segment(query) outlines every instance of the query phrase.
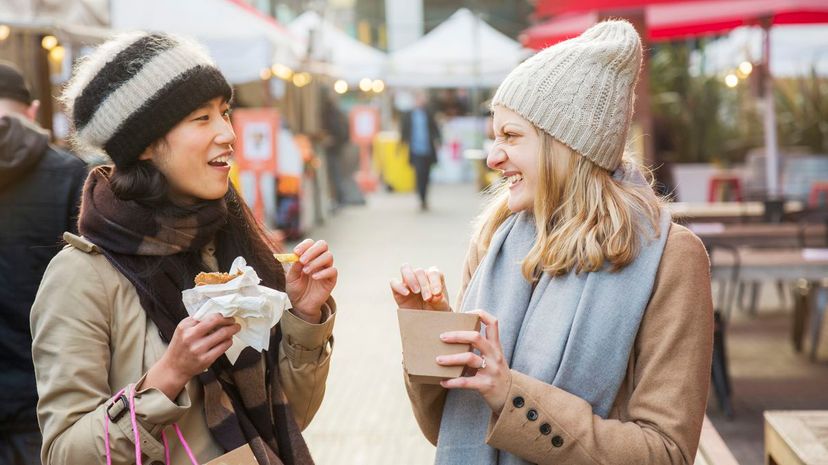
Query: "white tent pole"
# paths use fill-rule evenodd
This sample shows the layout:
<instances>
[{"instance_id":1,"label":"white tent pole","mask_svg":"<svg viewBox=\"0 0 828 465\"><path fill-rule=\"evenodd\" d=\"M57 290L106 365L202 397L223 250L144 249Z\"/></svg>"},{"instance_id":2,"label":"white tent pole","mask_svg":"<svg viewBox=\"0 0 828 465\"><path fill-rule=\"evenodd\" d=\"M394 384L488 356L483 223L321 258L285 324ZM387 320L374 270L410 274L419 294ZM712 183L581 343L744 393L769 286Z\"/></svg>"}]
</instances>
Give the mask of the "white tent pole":
<instances>
[{"instance_id":1,"label":"white tent pole","mask_svg":"<svg viewBox=\"0 0 828 465\"><path fill-rule=\"evenodd\" d=\"M764 131L767 193L769 199L777 199L782 195L779 186L779 160L775 111L772 75L770 71L770 32L771 20L762 21L763 35L763 70L765 74L763 82L764 110Z\"/></svg>"}]
</instances>

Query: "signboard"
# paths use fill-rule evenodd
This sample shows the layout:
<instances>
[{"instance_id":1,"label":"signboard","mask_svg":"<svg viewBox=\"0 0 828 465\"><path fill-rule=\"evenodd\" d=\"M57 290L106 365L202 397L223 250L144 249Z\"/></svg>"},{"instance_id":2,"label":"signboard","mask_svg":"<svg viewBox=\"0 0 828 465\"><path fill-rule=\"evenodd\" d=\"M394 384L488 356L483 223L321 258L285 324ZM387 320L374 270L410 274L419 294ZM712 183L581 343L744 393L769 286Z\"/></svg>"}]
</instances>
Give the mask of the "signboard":
<instances>
[{"instance_id":1,"label":"signboard","mask_svg":"<svg viewBox=\"0 0 828 465\"><path fill-rule=\"evenodd\" d=\"M354 144L362 146L371 144L375 135L379 132L380 121L378 108L366 106L355 106L350 113L350 136L351 140Z\"/></svg>"},{"instance_id":2,"label":"signboard","mask_svg":"<svg viewBox=\"0 0 828 465\"><path fill-rule=\"evenodd\" d=\"M233 125L236 136L236 150L234 156L240 171L252 171L258 173L275 173L277 169L277 152L280 124L279 112L275 109L268 108L260 109L238 109L233 112Z\"/></svg>"}]
</instances>

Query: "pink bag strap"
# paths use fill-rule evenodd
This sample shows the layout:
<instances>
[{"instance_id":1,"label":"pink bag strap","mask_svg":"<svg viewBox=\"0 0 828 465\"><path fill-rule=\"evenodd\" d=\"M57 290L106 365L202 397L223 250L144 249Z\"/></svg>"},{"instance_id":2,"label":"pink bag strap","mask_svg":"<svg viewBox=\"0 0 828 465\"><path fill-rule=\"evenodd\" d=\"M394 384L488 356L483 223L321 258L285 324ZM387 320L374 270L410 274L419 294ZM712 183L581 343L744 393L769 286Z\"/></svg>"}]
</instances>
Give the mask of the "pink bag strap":
<instances>
[{"instance_id":1,"label":"pink bag strap","mask_svg":"<svg viewBox=\"0 0 828 465\"><path fill-rule=\"evenodd\" d=\"M135 410L135 393L134 386L129 386L119 391L112 398L109 402L115 402L127 392L127 401L132 429L134 437L136 465L142 465L142 455L140 443L140 437ZM105 449L107 465L111 465L111 449L109 431L110 418L107 409L104 409ZM173 423L173 427L192 464L193 465L199 465L189 445L186 441L177 423ZM163 429L161 433L165 454L165 464L170 465L170 450L167 437Z\"/></svg>"}]
</instances>

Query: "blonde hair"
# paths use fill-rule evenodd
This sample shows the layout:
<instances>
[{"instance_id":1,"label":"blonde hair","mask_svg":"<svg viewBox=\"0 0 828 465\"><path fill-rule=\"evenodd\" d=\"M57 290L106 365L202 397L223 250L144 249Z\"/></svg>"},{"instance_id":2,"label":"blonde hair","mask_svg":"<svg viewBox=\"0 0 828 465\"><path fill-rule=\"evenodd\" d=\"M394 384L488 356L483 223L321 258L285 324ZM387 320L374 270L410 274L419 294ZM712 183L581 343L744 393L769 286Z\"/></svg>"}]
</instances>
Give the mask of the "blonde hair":
<instances>
[{"instance_id":1,"label":"blonde hair","mask_svg":"<svg viewBox=\"0 0 828 465\"><path fill-rule=\"evenodd\" d=\"M658 237L660 212L663 201L653 192L651 176L648 183L640 184L624 179L613 179L612 173L598 166L540 129L535 128L540 138L538 164L538 185L535 193L533 210L537 231L537 241L522 262L522 271L527 280L535 280L544 272L557 276L574 270L578 273L598 271L609 265L611 271L620 270L636 258L642 245L640 241L652 233ZM489 201L476 221L475 238L479 247L488 248L494 233L507 218L513 214L508 207L509 187L503 182L489 192ZM641 169L626 153L622 163L633 164L627 168Z\"/></svg>"}]
</instances>

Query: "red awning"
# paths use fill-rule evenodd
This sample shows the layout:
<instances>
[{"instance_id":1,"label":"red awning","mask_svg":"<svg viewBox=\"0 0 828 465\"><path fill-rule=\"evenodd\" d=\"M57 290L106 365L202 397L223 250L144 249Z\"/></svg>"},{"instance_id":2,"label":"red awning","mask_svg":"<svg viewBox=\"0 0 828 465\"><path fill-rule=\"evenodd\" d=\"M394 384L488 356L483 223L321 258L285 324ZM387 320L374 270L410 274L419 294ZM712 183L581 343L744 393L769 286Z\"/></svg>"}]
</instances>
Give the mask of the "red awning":
<instances>
[{"instance_id":1,"label":"red awning","mask_svg":"<svg viewBox=\"0 0 828 465\"><path fill-rule=\"evenodd\" d=\"M662 41L725 33L739 26L756 24L763 18L770 18L773 24L805 24L828 23L828 1L824 0L705 0L667 4L655 4L644 7L645 18L650 41ZM563 14L543 23L527 29L520 38L523 45L537 50L566 39L576 36L598 21L599 15L597 11Z\"/></svg>"},{"instance_id":2,"label":"red awning","mask_svg":"<svg viewBox=\"0 0 828 465\"><path fill-rule=\"evenodd\" d=\"M537 0L535 14L540 18L568 13L579 12L585 12L594 10L611 11L623 9L638 8L650 5L668 3L673 3L677 0Z\"/></svg>"}]
</instances>

